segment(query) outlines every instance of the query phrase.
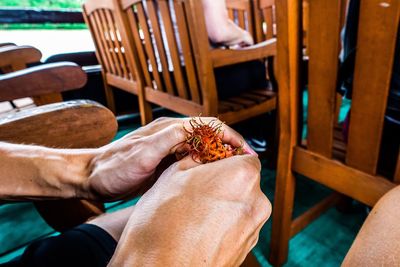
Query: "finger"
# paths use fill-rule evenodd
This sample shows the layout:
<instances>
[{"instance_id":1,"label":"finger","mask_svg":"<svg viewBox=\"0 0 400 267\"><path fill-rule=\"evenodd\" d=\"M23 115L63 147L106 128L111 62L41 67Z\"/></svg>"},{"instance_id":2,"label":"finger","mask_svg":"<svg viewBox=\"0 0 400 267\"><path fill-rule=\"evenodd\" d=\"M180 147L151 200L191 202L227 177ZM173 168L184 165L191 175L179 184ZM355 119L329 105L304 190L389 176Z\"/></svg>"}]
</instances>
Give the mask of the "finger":
<instances>
[{"instance_id":1,"label":"finger","mask_svg":"<svg viewBox=\"0 0 400 267\"><path fill-rule=\"evenodd\" d=\"M183 124L185 120L188 120L185 118L178 118L160 117L148 124L144 126L143 126L136 130L124 136L123 138L131 138L147 136L151 135L169 126L177 123L179 124Z\"/></svg>"},{"instance_id":2,"label":"finger","mask_svg":"<svg viewBox=\"0 0 400 267\"><path fill-rule=\"evenodd\" d=\"M179 148L184 145L186 139L186 135L183 129L183 125L175 123L164 128L153 134L146 137L146 140L151 147L153 153L157 153L161 156L164 157L170 154L173 154Z\"/></svg>"},{"instance_id":3,"label":"finger","mask_svg":"<svg viewBox=\"0 0 400 267\"><path fill-rule=\"evenodd\" d=\"M179 170L187 170L202 165L201 162L199 162L192 158L193 157L189 155L185 157L178 162L176 164L177 168L179 168Z\"/></svg>"},{"instance_id":4,"label":"finger","mask_svg":"<svg viewBox=\"0 0 400 267\"><path fill-rule=\"evenodd\" d=\"M222 139L223 143L229 144L233 146L234 147L242 147L245 154L249 154L251 155L258 156L258 154L247 144L242 136L237 132L230 127L224 124L223 129L223 135Z\"/></svg>"},{"instance_id":5,"label":"finger","mask_svg":"<svg viewBox=\"0 0 400 267\"><path fill-rule=\"evenodd\" d=\"M209 122L214 122L214 126L220 123L222 124L222 142L226 144L228 144L234 147L242 147L245 154L249 154L257 156L259 155L246 143L244 139L239 133L216 118L212 117L200 117L197 119L205 124L211 123ZM192 128L188 120L186 123L185 121L185 128L190 131Z\"/></svg>"}]
</instances>

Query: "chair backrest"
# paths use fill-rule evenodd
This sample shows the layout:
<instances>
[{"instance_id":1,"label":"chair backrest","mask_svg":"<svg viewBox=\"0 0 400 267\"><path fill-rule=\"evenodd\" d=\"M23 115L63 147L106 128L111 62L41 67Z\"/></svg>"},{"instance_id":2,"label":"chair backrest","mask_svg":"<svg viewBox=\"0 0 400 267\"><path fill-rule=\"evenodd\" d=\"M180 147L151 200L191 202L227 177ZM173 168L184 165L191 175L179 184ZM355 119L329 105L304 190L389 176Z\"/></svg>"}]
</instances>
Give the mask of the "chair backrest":
<instances>
[{"instance_id":1,"label":"chair backrest","mask_svg":"<svg viewBox=\"0 0 400 267\"><path fill-rule=\"evenodd\" d=\"M199 35L199 30L195 28L188 1L153 1L121 0L120 5L124 28L130 29L126 36L138 56L138 65L142 72L147 99L152 102L185 114L189 109L193 115L203 112L202 106L208 98L200 89L199 69L204 62L195 63L195 57L200 57L198 53L199 49L193 41L191 36L202 39L208 45L208 39L206 31ZM177 108L176 102L171 101L171 98L181 102ZM216 95L215 84L213 90ZM193 35L194 31L198 35Z\"/></svg>"},{"instance_id":2,"label":"chair backrest","mask_svg":"<svg viewBox=\"0 0 400 267\"><path fill-rule=\"evenodd\" d=\"M248 0L227 0L226 2L226 6L228 11L228 15L231 20L236 24L243 29L247 30L254 38L255 34L254 22L253 9L254 1Z\"/></svg>"},{"instance_id":3,"label":"chair backrest","mask_svg":"<svg viewBox=\"0 0 400 267\"><path fill-rule=\"evenodd\" d=\"M275 4L275 0L253 0L253 11L255 30L255 42L261 42L276 37L276 25Z\"/></svg>"},{"instance_id":4,"label":"chair backrest","mask_svg":"<svg viewBox=\"0 0 400 267\"><path fill-rule=\"evenodd\" d=\"M121 34L120 29L116 27L118 17L116 17L114 7L115 5L114 0L110 1L87 0L83 6L83 13L85 21L89 28L96 47L96 55L102 67L103 76L107 84L114 86L132 93L137 94L137 87L135 86L136 76L136 70L131 64L132 60L128 58L135 56L126 51L125 47L121 39Z\"/></svg>"},{"instance_id":5,"label":"chair backrest","mask_svg":"<svg viewBox=\"0 0 400 267\"><path fill-rule=\"evenodd\" d=\"M275 54L275 38L260 44L238 50L215 48L210 45L207 32L202 1L192 0L116 0L115 10L121 16L120 23L122 40L127 42L126 50L138 56L134 63L140 77L144 97L146 101L153 103L187 116L196 116L200 114L207 116L214 116L221 115L229 124L268 111L274 107L274 100L266 105L266 100L275 99L273 95L259 97L255 100L240 99L241 104L229 103L225 105L218 98L214 72L214 68L255 60L262 60ZM246 112L246 108L252 108L253 111ZM254 90L259 88L248 88Z\"/></svg>"},{"instance_id":6,"label":"chair backrest","mask_svg":"<svg viewBox=\"0 0 400 267\"><path fill-rule=\"evenodd\" d=\"M5 45L0 47L0 73L7 73L20 70L26 68L28 64L32 63L36 63L40 62L42 55L40 51L37 48L30 46Z\"/></svg>"},{"instance_id":7,"label":"chair backrest","mask_svg":"<svg viewBox=\"0 0 400 267\"><path fill-rule=\"evenodd\" d=\"M400 2L396 0L383 2L378 0L360 1L360 12L357 41L357 51L355 64L349 133L344 156L347 165L369 174L376 175L385 113L392 71L396 39L399 24ZM340 32L343 19L342 14L346 1L338 0L331 1L319 0L309 1L309 29L308 48L309 58L308 87L307 150L327 158L333 158L334 143L336 92L338 77L340 42ZM302 51L301 6L293 1L277 1L278 33L278 77L280 88L280 105L286 112L280 112L281 118L281 131L292 133L289 146L296 146L298 138L296 133L298 124L297 120L299 105L300 74L303 72L301 63Z\"/></svg>"}]
</instances>

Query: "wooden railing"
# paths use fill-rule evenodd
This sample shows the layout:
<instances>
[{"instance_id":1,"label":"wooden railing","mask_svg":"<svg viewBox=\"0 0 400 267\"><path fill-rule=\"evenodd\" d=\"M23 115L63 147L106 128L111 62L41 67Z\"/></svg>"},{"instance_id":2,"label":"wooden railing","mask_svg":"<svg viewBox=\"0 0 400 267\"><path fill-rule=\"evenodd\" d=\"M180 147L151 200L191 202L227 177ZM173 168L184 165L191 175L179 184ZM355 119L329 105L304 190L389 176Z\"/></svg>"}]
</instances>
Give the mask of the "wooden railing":
<instances>
[{"instance_id":1,"label":"wooden railing","mask_svg":"<svg viewBox=\"0 0 400 267\"><path fill-rule=\"evenodd\" d=\"M77 9L69 10L71 9L57 9L59 10L51 9L46 9L24 8L12 8L0 7L0 23L12 24L21 23L35 24L44 23L84 23L84 21L81 10Z\"/></svg>"}]
</instances>

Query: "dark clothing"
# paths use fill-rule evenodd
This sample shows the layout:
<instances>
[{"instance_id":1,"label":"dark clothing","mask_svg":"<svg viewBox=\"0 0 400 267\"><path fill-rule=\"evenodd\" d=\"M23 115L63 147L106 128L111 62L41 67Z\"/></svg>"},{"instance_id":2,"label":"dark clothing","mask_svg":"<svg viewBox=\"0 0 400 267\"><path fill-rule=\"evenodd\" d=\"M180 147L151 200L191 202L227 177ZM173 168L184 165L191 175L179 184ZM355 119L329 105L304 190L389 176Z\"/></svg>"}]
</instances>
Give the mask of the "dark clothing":
<instances>
[{"instance_id":1,"label":"dark clothing","mask_svg":"<svg viewBox=\"0 0 400 267\"><path fill-rule=\"evenodd\" d=\"M347 98L351 99L353 78L357 43L357 37L359 14L360 4L360 0L351 0L349 4L348 13L346 20L345 28L342 33L343 45L343 49L341 57L342 64L339 71L339 89ZM391 83L389 93L386 115L390 120L396 120L399 125L400 123L400 31L398 31L393 69ZM375 34L372 31L371 34Z\"/></svg>"},{"instance_id":2,"label":"dark clothing","mask_svg":"<svg viewBox=\"0 0 400 267\"><path fill-rule=\"evenodd\" d=\"M106 266L110 260L117 246L117 242L104 230L97 226L89 224L83 224L57 236L51 237L36 241L27 247L22 256L12 261L0 266L15 267L29 266L30 267L72 267L89 267L93 266L95 267Z\"/></svg>"},{"instance_id":3,"label":"dark clothing","mask_svg":"<svg viewBox=\"0 0 400 267\"><path fill-rule=\"evenodd\" d=\"M400 145L400 31L398 31L394 59L393 69L384 122L378 167L378 172L387 177L391 177L394 173ZM342 63L339 72L339 86L338 90L346 97L351 99L352 94L353 78L354 72L357 42L357 36L360 6L360 0L351 0L349 4L345 27L342 33L343 47L341 58ZM344 123L344 129L348 128L349 116ZM345 131L345 139L347 136L346 129ZM372 31L370 34L374 34Z\"/></svg>"},{"instance_id":4,"label":"dark clothing","mask_svg":"<svg viewBox=\"0 0 400 267\"><path fill-rule=\"evenodd\" d=\"M214 71L217 89L218 93L218 97L221 101L231 97L237 96L250 90L259 89L265 89L269 86L266 77L266 69L264 61L258 60L247 62L216 68Z\"/></svg>"}]
</instances>

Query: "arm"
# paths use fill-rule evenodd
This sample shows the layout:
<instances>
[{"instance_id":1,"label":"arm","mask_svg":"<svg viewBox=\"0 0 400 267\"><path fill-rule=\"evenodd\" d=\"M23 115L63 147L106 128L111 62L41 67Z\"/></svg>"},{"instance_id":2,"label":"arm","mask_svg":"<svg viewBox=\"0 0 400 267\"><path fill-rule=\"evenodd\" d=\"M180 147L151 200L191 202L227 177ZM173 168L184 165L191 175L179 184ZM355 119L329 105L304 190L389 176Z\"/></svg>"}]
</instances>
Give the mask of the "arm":
<instances>
[{"instance_id":1,"label":"arm","mask_svg":"<svg viewBox=\"0 0 400 267\"><path fill-rule=\"evenodd\" d=\"M229 19L226 5L225 0L202 0L204 9L205 19L208 35L211 41L215 43L221 43L229 46L234 45L242 44L247 45L252 45L254 42L250 34L246 31L237 26L233 21Z\"/></svg>"},{"instance_id":2,"label":"arm","mask_svg":"<svg viewBox=\"0 0 400 267\"><path fill-rule=\"evenodd\" d=\"M153 175L161 160L170 154L174 154L181 147L176 145L185 141L185 133L182 126L190 119L177 119L161 118L141 128L110 144L97 149L53 149L43 147L0 143L0 199L14 200L60 198L82 198L100 200L113 200L129 194L137 194ZM244 140L240 135L228 127L224 125L224 138L226 142L239 147ZM255 153L245 143L243 148L249 153ZM205 118L206 121L213 118Z\"/></svg>"},{"instance_id":3,"label":"arm","mask_svg":"<svg viewBox=\"0 0 400 267\"><path fill-rule=\"evenodd\" d=\"M11 200L41 199L54 198L67 198L80 196L82 194L80 186L88 175L85 165L93 154L90 150L69 150L53 149L36 146L21 145L4 143L0 142L0 199Z\"/></svg>"}]
</instances>

